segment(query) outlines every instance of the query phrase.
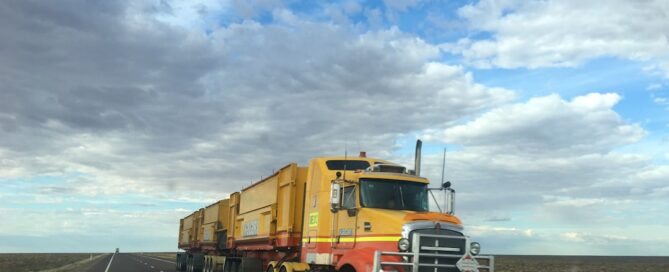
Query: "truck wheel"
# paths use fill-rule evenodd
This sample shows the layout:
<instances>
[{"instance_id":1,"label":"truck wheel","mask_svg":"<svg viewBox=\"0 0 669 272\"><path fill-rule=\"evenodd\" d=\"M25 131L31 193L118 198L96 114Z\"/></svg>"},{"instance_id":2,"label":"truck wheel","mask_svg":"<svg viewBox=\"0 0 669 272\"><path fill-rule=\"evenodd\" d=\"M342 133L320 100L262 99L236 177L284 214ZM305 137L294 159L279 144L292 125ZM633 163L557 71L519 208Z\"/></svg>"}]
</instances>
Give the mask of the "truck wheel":
<instances>
[{"instance_id":1,"label":"truck wheel","mask_svg":"<svg viewBox=\"0 0 669 272\"><path fill-rule=\"evenodd\" d=\"M205 268L205 272L214 272L214 257L208 257L210 258L206 258Z\"/></svg>"},{"instance_id":2,"label":"truck wheel","mask_svg":"<svg viewBox=\"0 0 669 272\"><path fill-rule=\"evenodd\" d=\"M266 271L267 272L274 272L274 267L272 265L268 265L268 267Z\"/></svg>"},{"instance_id":3,"label":"truck wheel","mask_svg":"<svg viewBox=\"0 0 669 272\"><path fill-rule=\"evenodd\" d=\"M338 271L340 272L356 272L355 268L353 268L353 267L349 265L344 265L346 266L343 266L341 270Z\"/></svg>"},{"instance_id":4,"label":"truck wheel","mask_svg":"<svg viewBox=\"0 0 669 272\"><path fill-rule=\"evenodd\" d=\"M193 254L190 254L188 260L187 268L187 272L194 272L194 258Z\"/></svg>"},{"instance_id":5,"label":"truck wheel","mask_svg":"<svg viewBox=\"0 0 669 272\"><path fill-rule=\"evenodd\" d=\"M177 253L176 257L175 270L178 271L182 271L181 265L182 255L181 253Z\"/></svg>"},{"instance_id":6,"label":"truck wheel","mask_svg":"<svg viewBox=\"0 0 669 272\"><path fill-rule=\"evenodd\" d=\"M205 258L204 259L204 254L200 253L194 253L192 259L192 272L202 272L204 266L204 262Z\"/></svg>"}]
</instances>

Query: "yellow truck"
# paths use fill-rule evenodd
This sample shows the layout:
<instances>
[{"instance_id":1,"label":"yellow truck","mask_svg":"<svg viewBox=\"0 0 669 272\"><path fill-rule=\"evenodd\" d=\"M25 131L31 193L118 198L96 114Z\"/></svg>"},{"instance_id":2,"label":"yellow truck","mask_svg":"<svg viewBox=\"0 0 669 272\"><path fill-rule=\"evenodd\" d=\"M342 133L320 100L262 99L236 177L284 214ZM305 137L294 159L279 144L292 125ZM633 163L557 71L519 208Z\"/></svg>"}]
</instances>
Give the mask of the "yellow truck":
<instances>
[{"instance_id":1,"label":"yellow truck","mask_svg":"<svg viewBox=\"0 0 669 272\"><path fill-rule=\"evenodd\" d=\"M494 256L480 256L480 245L463 234L463 224L453 213L455 192L447 182L439 188L428 188L429 181L420 175L420 157L421 141L417 142L415 165L413 170L388 161L367 157L363 151L359 157L320 157L312 159L306 167L292 163L285 166L275 173L211 205L196 211L180 220L178 247L184 251L177 253L177 271L232 272L286 272L319 271L364 272L396 271L401 272L494 272ZM436 202L434 191L445 194L444 211ZM434 200L439 212L430 211L430 198Z\"/></svg>"}]
</instances>

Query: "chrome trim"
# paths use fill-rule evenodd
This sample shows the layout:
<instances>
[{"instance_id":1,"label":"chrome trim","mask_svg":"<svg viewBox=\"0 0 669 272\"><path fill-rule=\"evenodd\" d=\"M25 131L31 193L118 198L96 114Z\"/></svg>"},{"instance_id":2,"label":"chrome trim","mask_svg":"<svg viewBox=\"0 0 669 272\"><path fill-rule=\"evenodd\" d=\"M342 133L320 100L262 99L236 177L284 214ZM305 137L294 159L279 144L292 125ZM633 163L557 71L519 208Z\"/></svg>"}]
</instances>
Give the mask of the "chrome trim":
<instances>
[{"instance_id":1,"label":"chrome trim","mask_svg":"<svg viewBox=\"0 0 669 272\"><path fill-rule=\"evenodd\" d=\"M426 246L421 246L421 249L426 250L440 251L453 252L457 252L461 250L458 248L437 247Z\"/></svg>"},{"instance_id":2,"label":"chrome trim","mask_svg":"<svg viewBox=\"0 0 669 272\"><path fill-rule=\"evenodd\" d=\"M415 222L407 223L403 225L402 232L402 238L406 238L409 239L408 235L414 230L425 229L434 229L437 223L440 224L441 229L445 229L462 233L464 229L462 226L454 224L448 222L438 221L417 221Z\"/></svg>"},{"instance_id":3,"label":"chrome trim","mask_svg":"<svg viewBox=\"0 0 669 272\"><path fill-rule=\"evenodd\" d=\"M450 264L426 263L420 263L419 259L422 257L436 257L461 258L465 255L459 254L420 253L421 248L430 250L434 250L433 248L425 246L420 247L419 242L421 237L436 237L462 239L465 240L465 254L469 254L471 241L468 236L443 235L427 234L415 233L412 238L412 252L383 252L379 250L375 251L374 255L372 272L383 272L383 266L410 267L410 270L406 269L404 271L418 272L420 267L432 267L436 268L441 267L446 267L453 268L458 266ZM482 270L486 272L494 272L494 256L471 256L478 261L476 262L486 260L488 265L482 265L480 262L477 268L478 271ZM381 257L384 256L397 256L410 257L410 261L402 262L384 262Z\"/></svg>"}]
</instances>

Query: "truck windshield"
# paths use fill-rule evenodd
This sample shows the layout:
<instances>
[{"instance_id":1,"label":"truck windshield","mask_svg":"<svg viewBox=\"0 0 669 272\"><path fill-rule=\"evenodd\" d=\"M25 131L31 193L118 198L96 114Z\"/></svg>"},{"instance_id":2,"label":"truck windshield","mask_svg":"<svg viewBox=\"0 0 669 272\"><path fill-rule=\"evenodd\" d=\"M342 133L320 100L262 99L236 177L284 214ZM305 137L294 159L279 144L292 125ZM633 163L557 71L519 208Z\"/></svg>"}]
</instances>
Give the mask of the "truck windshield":
<instances>
[{"instance_id":1,"label":"truck windshield","mask_svg":"<svg viewBox=\"0 0 669 272\"><path fill-rule=\"evenodd\" d=\"M424 211L428 211L428 202L426 189L427 184L405 181L381 179L361 179L360 183L361 191L361 203L363 207L399 210Z\"/></svg>"}]
</instances>

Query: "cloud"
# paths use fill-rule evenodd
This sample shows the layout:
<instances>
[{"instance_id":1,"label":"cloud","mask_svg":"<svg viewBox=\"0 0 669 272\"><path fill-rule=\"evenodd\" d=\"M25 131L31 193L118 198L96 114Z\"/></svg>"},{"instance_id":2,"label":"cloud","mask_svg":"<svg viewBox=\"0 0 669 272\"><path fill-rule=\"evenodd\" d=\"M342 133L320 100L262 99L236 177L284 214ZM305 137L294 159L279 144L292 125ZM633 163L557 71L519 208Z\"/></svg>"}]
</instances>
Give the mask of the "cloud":
<instances>
[{"instance_id":1,"label":"cloud","mask_svg":"<svg viewBox=\"0 0 669 272\"><path fill-rule=\"evenodd\" d=\"M263 12L267 12L282 7L284 1L276 0L254 0L250 1L238 0L232 0L233 6L237 12L242 17L246 19L251 19L261 15Z\"/></svg>"},{"instance_id":2,"label":"cloud","mask_svg":"<svg viewBox=\"0 0 669 272\"><path fill-rule=\"evenodd\" d=\"M417 5L419 1L417 0L385 0L383 1L386 7L392 10L400 11L404 11L408 8L410 8L413 6Z\"/></svg>"},{"instance_id":3,"label":"cloud","mask_svg":"<svg viewBox=\"0 0 669 272\"><path fill-rule=\"evenodd\" d=\"M532 237L536 236L536 232L531 229L523 229L500 227L495 227L483 225L478 226L473 226L467 229L472 235L483 236L493 234L499 235L502 234L506 236L519 236Z\"/></svg>"},{"instance_id":4,"label":"cloud","mask_svg":"<svg viewBox=\"0 0 669 272\"><path fill-rule=\"evenodd\" d=\"M460 17L468 21L472 30L488 34L481 39L461 39L462 50L453 50L459 53L471 64L480 67L499 67L506 68L573 67L592 59L602 57L614 57L647 63L651 71L656 71L669 78L669 41L667 37L669 5L664 1L636 1L620 0L608 2L605 7L595 2L573 1L501 1L483 0L473 4L467 5L459 9L458 13Z\"/></svg>"},{"instance_id":5,"label":"cloud","mask_svg":"<svg viewBox=\"0 0 669 272\"><path fill-rule=\"evenodd\" d=\"M145 12L153 14L157 20L173 25L190 28L194 27L206 29L216 28L218 19L222 14L231 13L232 7L230 1L203 0L193 1L183 1L161 0L153 4L146 2L140 4L138 8Z\"/></svg>"},{"instance_id":6,"label":"cloud","mask_svg":"<svg viewBox=\"0 0 669 272\"><path fill-rule=\"evenodd\" d=\"M512 218L510 217L494 216L490 216L492 217L485 218L484 221L491 222L507 222L512 220Z\"/></svg>"},{"instance_id":7,"label":"cloud","mask_svg":"<svg viewBox=\"0 0 669 272\"><path fill-rule=\"evenodd\" d=\"M569 101L564 101L556 94L548 96L532 98L526 103L516 104L497 108L486 113L479 118L466 124L449 128L438 135L427 135L427 139L438 138L447 142L487 148L499 152L513 152L534 153L541 152L579 154L605 153L613 147L638 141L647 133L637 124L626 124L612 108L619 102L620 96L614 93L593 93L576 97Z\"/></svg>"},{"instance_id":8,"label":"cloud","mask_svg":"<svg viewBox=\"0 0 669 272\"><path fill-rule=\"evenodd\" d=\"M587 233L573 232L566 232L562 234L562 237L568 240L573 241L580 242L584 242L592 244L604 244L612 242L625 241L630 239L627 237L621 236L599 235L595 235Z\"/></svg>"},{"instance_id":9,"label":"cloud","mask_svg":"<svg viewBox=\"0 0 669 272\"><path fill-rule=\"evenodd\" d=\"M491 216L490 212L500 209L530 209L540 217L549 217L559 222L575 222L576 217L584 219L577 222L597 221L594 217L601 216L600 222L609 218L600 206L587 209L581 206L582 216L577 216L568 210L575 207L565 207L564 203L605 203L610 205L615 200L642 201L654 192L662 194L663 185L658 183L657 179L667 177L662 166L653 165L647 156L617 152L618 147L639 142L648 133L638 125L624 121L613 109L621 97L612 93L592 93L564 100L558 94L532 98L526 102L505 105L497 107L466 123L448 127L442 130L426 130L422 137L428 142L439 142L462 146L459 150L448 152L447 177L461 193L458 199L461 212L473 219ZM426 174L434 180L439 180L441 156L433 155L424 159ZM492 213L495 218L505 215Z\"/></svg>"},{"instance_id":10,"label":"cloud","mask_svg":"<svg viewBox=\"0 0 669 272\"><path fill-rule=\"evenodd\" d=\"M552 242L538 228L521 226L534 219L564 224L569 209L581 209L580 218L610 219L604 206L630 204L637 215L648 202L667 198L668 168L652 164L647 156L620 152L617 148L640 141L648 132L621 117L614 109L623 97L613 93L594 93L567 99L554 94L518 102L515 91L479 84L463 65L443 63L443 48L396 27L384 28L386 11L348 1L339 6L327 4L325 15L341 19L335 23L306 18L277 1L234 2L209 5L208 1L138 3L20 2L0 2L0 32L7 37L0 46L0 171L0 212L13 222L0 226L0 251L20 251L23 241L73 246L65 240L88 241L113 233L138 234L100 239L100 250L115 247L118 240L137 240L131 244L140 251L148 248L142 244L156 245L161 250L173 248L178 218L268 175L290 161L305 164L310 157L342 154L345 150L366 150L370 156L397 159L399 163L410 164L409 156L398 156L401 139L423 133L427 145L457 145L456 151L448 153L447 176L459 191L457 210L473 232L492 243L510 247L510 252L526 252L528 244L542 246ZM426 152L424 172L436 182L440 178L441 154ZM525 6L520 2L512 12L492 13L490 26ZM419 4L395 2L398 14ZM371 30L350 18L367 15ZM475 41L462 40L459 49L470 50ZM479 60L494 63L496 52ZM661 214L662 205L651 205L654 214ZM45 222L36 226L32 219L41 217ZM135 232L136 224L151 225ZM29 230L34 236L18 236Z\"/></svg>"},{"instance_id":11,"label":"cloud","mask_svg":"<svg viewBox=\"0 0 669 272\"><path fill-rule=\"evenodd\" d=\"M655 91L660 90L663 86L663 85L658 83L654 83L649 85L646 87L646 90L651 91Z\"/></svg>"},{"instance_id":12,"label":"cloud","mask_svg":"<svg viewBox=\"0 0 669 272\"><path fill-rule=\"evenodd\" d=\"M669 242L666 237L660 237L656 236L650 239L636 235L632 232L627 235L609 234L609 232L622 232L618 229L607 227L598 227L587 231L561 230L563 228L543 228L537 231L531 228L499 227L488 225L475 225L467 228L473 239L481 243L484 254L519 254L523 255L540 252L541 254L566 255L584 255L588 256L599 255L621 255L630 256L631 252L626 249L634 249L632 255L644 256L656 252L666 252L666 246Z\"/></svg>"},{"instance_id":13,"label":"cloud","mask_svg":"<svg viewBox=\"0 0 669 272\"><path fill-rule=\"evenodd\" d=\"M34 220L9 220L0 226L0 240L4 241L0 247L1 252L29 252L33 251L48 252L108 252L116 247L124 248L129 251L162 250L172 247L177 238L177 233L174 227L174 222L178 222L184 212L173 210L121 211L113 209L86 208L53 210L6 209L0 207L0 212L9 218L30 218ZM30 244L34 248L25 248Z\"/></svg>"},{"instance_id":14,"label":"cloud","mask_svg":"<svg viewBox=\"0 0 669 272\"><path fill-rule=\"evenodd\" d=\"M125 233L143 217L166 233L145 233L147 244L164 245L157 240L173 241L176 220L195 208L221 199L292 161L305 164L310 157L342 154L346 145L365 150L375 157L389 157L397 147L396 138L434 125L450 123L514 99L514 91L480 85L462 66L442 64L438 47L396 28L362 31L352 25L339 25L302 19L287 10L272 10L277 23L263 24L249 19L204 31L190 24L170 20L170 13L189 12L190 7L158 6L118 3L58 3L13 2L0 4L0 32L11 38L0 44L0 78L4 82L0 89L0 176L3 214L14 221L0 228L5 241L17 241L17 234L35 228L30 218L45 219L34 234L60 245L69 245L57 238L60 234L82 241L95 229ZM159 210L152 216L137 211L137 203L158 203L141 210ZM175 201L186 203L168 211L164 206ZM3 250L20 251L20 245L9 243ZM49 176L54 181L44 184L37 179ZM113 247L114 241L102 241L100 246ZM131 203L130 211L116 208ZM126 198L139 194L147 199ZM113 198L117 202L91 200ZM50 206L46 211L35 207Z\"/></svg>"},{"instance_id":15,"label":"cloud","mask_svg":"<svg viewBox=\"0 0 669 272\"><path fill-rule=\"evenodd\" d=\"M27 178L44 175L60 176L79 192L85 195L170 192L180 195L185 190L211 191L212 185L223 196L292 161L303 163L313 156L342 153L345 145L350 141L378 156L387 156L395 147L395 139L401 135L426 128L435 123L448 123L514 99L513 91L477 84L463 68L437 62L440 53L437 47L395 28L361 32L355 28L299 19L287 10L275 10L277 23L265 25L249 20L213 29L211 33L164 21L165 12L192 8L110 4L86 4L87 13L77 13L62 4L3 3L1 31L15 38L3 43L0 55L5 60L0 67L3 79L0 119L5 134L0 140L1 178ZM30 14L43 18L36 21L20 14Z\"/></svg>"},{"instance_id":16,"label":"cloud","mask_svg":"<svg viewBox=\"0 0 669 272\"><path fill-rule=\"evenodd\" d=\"M662 97L655 97L653 100L653 102L659 105L669 105L669 99Z\"/></svg>"}]
</instances>

